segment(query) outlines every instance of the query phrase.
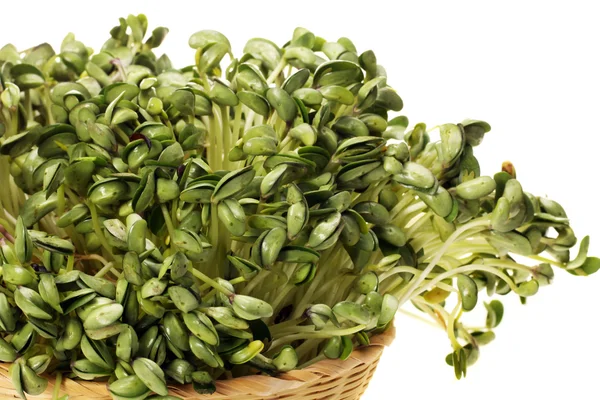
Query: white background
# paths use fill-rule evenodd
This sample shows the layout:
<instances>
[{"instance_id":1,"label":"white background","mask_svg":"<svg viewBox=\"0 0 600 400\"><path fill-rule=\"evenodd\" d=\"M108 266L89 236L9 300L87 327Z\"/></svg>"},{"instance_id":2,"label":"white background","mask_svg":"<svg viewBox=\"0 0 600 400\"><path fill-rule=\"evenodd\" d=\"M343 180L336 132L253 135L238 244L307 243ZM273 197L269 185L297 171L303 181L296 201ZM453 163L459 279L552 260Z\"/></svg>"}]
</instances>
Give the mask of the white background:
<instances>
[{"instance_id":1,"label":"white background","mask_svg":"<svg viewBox=\"0 0 600 400\"><path fill-rule=\"evenodd\" d=\"M22 50L47 40L57 48L65 34L71 30L86 44L98 50L119 17L142 12L148 16L151 28L162 24L172 29L159 52L167 51L177 67L193 63L193 53L186 43L190 34L201 29L215 29L227 35L237 56L248 38L266 37L281 45L288 40L296 26L303 26L332 42L345 35L353 40L360 52L371 48L388 71L389 81L406 102L404 112L412 123L423 121L430 126L470 118L485 119L493 128L476 152L484 173L494 174L505 159L513 161L525 190L558 200L566 209L578 236L592 235L591 253L600 254L598 175L600 87L600 26L595 2L567 1L474 2L286 1L205 2L201 1L50 1L1 1L0 43L12 42ZM443 360L450 347L443 332L399 313L397 320L398 333L394 344L386 351L364 400L421 398L426 399L534 399L541 398L598 399L600 348L599 314L600 298L600 275L581 279L559 271L552 287L546 287L523 307L514 296L505 299L506 313L495 342L483 348L479 362L469 370L467 379L457 382Z\"/></svg>"}]
</instances>

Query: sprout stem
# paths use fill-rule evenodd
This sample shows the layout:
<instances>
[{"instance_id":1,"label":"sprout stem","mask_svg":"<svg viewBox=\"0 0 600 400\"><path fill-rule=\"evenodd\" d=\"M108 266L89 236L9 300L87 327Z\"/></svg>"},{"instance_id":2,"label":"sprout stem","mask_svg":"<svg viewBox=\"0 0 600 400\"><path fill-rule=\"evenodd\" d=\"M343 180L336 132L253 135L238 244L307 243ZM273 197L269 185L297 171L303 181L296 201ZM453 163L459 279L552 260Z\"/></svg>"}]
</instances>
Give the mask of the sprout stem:
<instances>
[{"instance_id":1,"label":"sprout stem","mask_svg":"<svg viewBox=\"0 0 600 400\"><path fill-rule=\"evenodd\" d=\"M112 269L114 264L112 262L108 262L110 263L105 264L102 269L99 270L95 275L95 277L100 278L102 277Z\"/></svg>"},{"instance_id":2,"label":"sprout stem","mask_svg":"<svg viewBox=\"0 0 600 400\"><path fill-rule=\"evenodd\" d=\"M8 161L6 157L0 157L0 178L2 182L6 182L10 184L11 190L7 191L2 191L2 195L5 196L2 201L2 206L8 219L10 214L17 214L18 209L18 205L16 201L15 193L19 190L13 182L9 170L10 170ZM9 131L5 133L8 135Z\"/></svg>"},{"instance_id":3,"label":"sprout stem","mask_svg":"<svg viewBox=\"0 0 600 400\"><path fill-rule=\"evenodd\" d=\"M88 201L88 206L92 218L92 222L95 234L96 234L102 245L102 246L112 258L112 249L105 237L99 222L97 210L96 205Z\"/></svg>"},{"instance_id":4,"label":"sprout stem","mask_svg":"<svg viewBox=\"0 0 600 400\"><path fill-rule=\"evenodd\" d=\"M217 170L222 169L225 156L224 139L223 137L224 133L222 127L221 115L217 106L213 106L212 113L213 111L213 120L214 122L211 127L212 135L216 140L216 147L212 147L215 154L216 163L215 166Z\"/></svg>"},{"instance_id":5,"label":"sprout stem","mask_svg":"<svg viewBox=\"0 0 600 400\"><path fill-rule=\"evenodd\" d=\"M208 140L206 144L206 154L207 160L209 165L215 165L215 159L214 161L215 153L214 147L216 142L212 136L213 135L211 127L211 119L207 116L202 116L201 118L207 129L208 135Z\"/></svg>"},{"instance_id":6,"label":"sprout stem","mask_svg":"<svg viewBox=\"0 0 600 400\"><path fill-rule=\"evenodd\" d=\"M54 387L53 391L52 400L58 400L58 399L60 392L60 387L62 380L62 372L58 371L55 378Z\"/></svg>"},{"instance_id":7,"label":"sprout stem","mask_svg":"<svg viewBox=\"0 0 600 400\"><path fill-rule=\"evenodd\" d=\"M402 198L394 207L390 212L390 221L394 221L401 212L412 203L416 201L420 201L415 195L407 191L402 194Z\"/></svg>"},{"instance_id":8,"label":"sprout stem","mask_svg":"<svg viewBox=\"0 0 600 400\"><path fill-rule=\"evenodd\" d=\"M85 255L78 255L76 256L78 260L94 260L99 261L105 266L110 263L105 258L98 254L89 254Z\"/></svg>"},{"instance_id":9,"label":"sprout stem","mask_svg":"<svg viewBox=\"0 0 600 400\"><path fill-rule=\"evenodd\" d=\"M129 143L129 138L126 133L122 130L122 128L117 125L111 125L112 130L116 133L120 140L125 144Z\"/></svg>"},{"instance_id":10,"label":"sprout stem","mask_svg":"<svg viewBox=\"0 0 600 400\"><path fill-rule=\"evenodd\" d=\"M436 254L425 269L422 274L408 284L405 292L399 300L399 306L402 306L408 299L412 297L413 293L431 272L445 252L456 239L463 233L470 229L489 225L489 217L480 217L480 219L473 220L472 222L466 224L454 232L448 239L440 250Z\"/></svg>"},{"instance_id":11,"label":"sprout stem","mask_svg":"<svg viewBox=\"0 0 600 400\"><path fill-rule=\"evenodd\" d=\"M428 213L423 213L412 219L409 223L412 222L408 228L405 233L407 237L411 237L422 228L424 224L429 223L430 223L430 219L431 213L427 212Z\"/></svg>"},{"instance_id":12,"label":"sprout stem","mask_svg":"<svg viewBox=\"0 0 600 400\"><path fill-rule=\"evenodd\" d=\"M318 362L326 359L327 357L323 354L319 354L318 356L313 358L298 366L297 368L301 370L306 368Z\"/></svg>"},{"instance_id":13,"label":"sprout stem","mask_svg":"<svg viewBox=\"0 0 600 400\"><path fill-rule=\"evenodd\" d=\"M349 292L354 282L355 278L354 276L345 276L343 281L338 290L331 290L328 295L324 302L326 304L333 304L335 301L335 299L341 299L345 298L345 293ZM334 279L336 278L331 278Z\"/></svg>"},{"instance_id":14,"label":"sprout stem","mask_svg":"<svg viewBox=\"0 0 600 400\"><path fill-rule=\"evenodd\" d=\"M63 186L65 193L69 199L72 204L77 204L80 202L77 196L72 190L67 187L63 185Z\"/></svg>"},{"instance_id":15,"label":"sprout stem","mask_svg":"<svg viewBox=\"0 0 600 400\"><path fill-rule=\"evenodd\" d=\"M457 295L457 303L454 308L448 319L447 327L446 331L449 338L453 346L454 350L458 350L462 347L458 341L456 337L454 328L455 322L460 311L462 306L462 299L460 295Z\"/></svg>"},{"instance_id":16,"label":"sprout stem","mask_svg":"<svg viewBox=\"0 0 600 400\"><path fill-rule=\"evenodd\" d=\"M270 275L271 271L270 271L266 269L262 269L248 284L241 292L241 294L248 295L251 293L254 288L263 282L266 277Z\"/></svg>"},{"instance_id":17,"label":"sprout stem","mask_svg":"<svg viewBox=\"0 0 600 400\"><path fill-rule=\"evenodd\" d=\"M315 291L319 286L326 275L329 268L321 267L317 269L316 275L302 298L298 303L293 315L293 318L297 318L301 316L304 312L307 306L312 300L312 296ZM334 252L337 253L340 246L339 241L334 247L327 249L320 259L319 264L321 266L326 266L329 259Z\"/></svg>"},{"instance_id":18,"label":"sprout stem","mask_svg":"<svg viewBox=\"0 0 600 400\"><path fill-rule=\"evenodd\" d=\"M407 207L398 214L394 219L394 223L402 225L406 225L415 215L427 208L427 205L423 202L418 202Z\"/></svg>"},{"instance_id":19,"label":"sprout stem","mask_svg":"<svg viewBox=\"0 0 600 400\"><path fill-rule=\"evenodd\" d=\"M312 332L304 332L287 336L274 340L271 345L269 349L275 349L283 345L293 342L297 340L320 339L326 339L330 338L334 336L342 336L351 335L365 329L366 325L358 325L350 328L340 329L324 330Z\"/></svg>"},{"instance_id":20,"label":"sprout stem","mask_svg":"<svg viewBox=\"0 0 600 400\"><path fill-rule=\"evenodd\" d=\"M51 101L49 96L50 90L47 85L44 85L42 89L42 94L41 99L44 107L48 122L49 126L55 123L53 113L52 115L51 106Z\"/></svg>"},{"instance_id":21,"label":"sprout stem","mask_svg":"<svg viewBox=\"0 0 600 400\"><path fill-rule=\"evenodd\" d=\"M222 132L224 139L223 147L222 151L223 155L223 167L226 169L230 168L228 156L226 153L232 146L231 144L232 134L230 127L229 110L229 106L221 106L220 108L221 112Z\"/></svg>"},{"instance_id":22,"label":"sprout stem","mask_svg":"<svg viewBox=\"0 0 600 400\"><path fill-rule=\"evenodd\" d=\"M487 258L482 259L482 264L487 265L491 265L496 266L502 268L506 268L524 271L532 275L533 275L533 268L511 261L507 260L502 260L491 258L493 259Z\"/></svg>"},{"instance_id":23,"label":"sprout stem","mask_svg":"<svg viewBox=\"0 0 600 400\"><path fill-rule=\"evenodd\" d=\"M286 284L282 290L277 294L277 296L271 303L274 310L274 315L277 315L283 305L283 303L287 298L291 290L292 291L295 287L295 285L291 284Z\"/></svg>"},{"instance_id":24,"label":"sprout stem","mask_svg":"<svg viewBox=\"0 0 600 400\"><path fill-rule=\"evenodd\" d=\"M30 90L25 90L24 93L24 106L27 119L27 121L33 121L33 115L32 102Z\"/></svg>"},{"instance_id":25,"label":"sprout stem","mask_svg":"<svg viewBox=\"0 0 600 400\"><path fill-rule=\"evenodd\" d=\"M242 134L252 127L253 123L254 115L255 117L255 112L251 110L246 114L246 119L244 128L244 132Z\"/></svg>"},{"instance_id":26,"label":"sprout stem","mask_svg":"<svg viewBox=\"0 0 600 400\"><path fill-rule=\"evenodd\" d=\"M219 284L214 280L209 277L197 269L192 267L191 271L193 275L205 283L209 285L218 291L224 294L229 297L235 295L234 293Z\"/></svg>"},{"instance_id":27,"label":"sprout stem","mask_svg":"<svg viewBox=\"0 0 600 400\"><path fill-rule=\"evenodd\" d=\"M232 135L232 144L236 143L240 136L240 127L243 108L244 107L241 103L236 106L234 119Z\"/></svg>"},{"instance_id":28,"label":"sprout stem","mask_svg":"<svg viewBox=\"0 0 600 400\"><path fill-rule=\"evenodd\" d=\"M426 313L432 317L439 325L444 331L447 329L447 325L446 321L449 315L447 311L441 306L432 304L426 301L420 296L412 299L413 305L418 309Z\"/></svg>"},{"instance_id":29,"label":"sprout stem","mask_svg":"<svg viewBox=\"0 0 600 400\"><path fill-rule=\"evenodd\" d=\"M273 335L274 334L279 331L287 329L287 328L296 326L306 320L306 318L302 317L285 321L278 324L271 325L270 327L270 331Z\"/></svg>"},{"instance_id":30,"label":"sprout stem","mask_svg":"<svg viewBox=\"0 0 600 400\"><path fill-rule=\"evenodd\" d=\"M486 271L491 273L497 276L506 282L511 289L515 292L519 291L516 286L512 280L507 275L495 268L487 265L479 264L471 264L469 265L463 266L453 270L451 270L439 275L419 288L415 289L414 293L421 293L425 291L429 290L433 287L439 282L459 274L479 270Z\"/></svg>"},{"instance_id":31,"label":"sprout stem","mask_svg":"<svg viewBox=\"0 0 600 400\"><path fill-rule=\"evenodd\" d=\"M14 297L14 293L7 288L0 286L0 293L4 293L7 297L12 298Z\"/></svg>"},{"instance_id":32,"label":"sprout stem","mask_svg":"<svg viewBox=\"0 0 600 400\"><path fill-rule=\"evenodd\" d=\"M405 272L407 272L417 276L421 275L422 271L416 268L407 266L399 266L393 268L386 272L381 274L379 278L379 282L381 283L390 277Z\"/></svg>"},{"instance_id":33,"label":"sprout stem","mask_svg":"<svg viewBox=\"0 0 600 400\"><path fill-rule=\"evenodd\" d=\"M245 278L242 276L229 280L229 282L230 284L235 285L245 282L247 282ZM204 292L210 288L211 286L212 285L208 284L205 283L199 287L199 292ZM210 294L211 293L207 294L210 295Z\"/></svg>"},{"instance_id":34,"label":"sprout stem","mask_svg":"<svg viewBox=\"0 0 600 400\"><path fill-rule=\"evenodd\" d=\"M160 207L166 224L170 239L169 242L172 248L175 246L173 242L175 235L174 237L175 228L174 228L172 220L166 205L164 203L160 205Z\"/></svg>"},{"instance_id":35,"label":"sprout stem","mask_svg":"<svg viewBox=\"0 0 600 400\"><path fill-rule=\"evenodd\" d=\"M290 326L284 329L280 329L275 333L271 332L273 337L280 337L295 333L305 333L318 332L315 327L314 325L310 325L300 326L296 325L294 326Z\"/></svg>"},{"instance_id":36,"label":"sprout stem","mask_svg":"<svg viewBox=\"0 0 600 400\"><path fill-rule=\"evenodd\" d=\"M385 293L394 293L395 296L398 297L395 293L397 291L402 294L402 289L403 289L405 288L408 283L408 281L406 281L402 278L397 276L394 280L386 282L387 284L382 288L382 292ZM403 286L402 288L398 288L401 286Z\"/></svg>"},{"instance_id":37,"label":"sprout stem","mask_svg":"<svg viewBox=\"0 0 600 400\"><path fill-rule=\"evenodd\" d=\"M547 263L560 268L565 268L565 264L548 258L537 255L529 255L527 257L533 260L539 261L543 263Z\"/></svg>"},{"instance_id":38,"label":"sprout stem","mask_svg":"<svg viewBox=\"0 0 600 400\"><path fill-rule=\"evenodd\" d=\"M240 284L240 283L247 282L245 278L242 276L229 280L229 283L233 285Z\"/></svg>"},{"instance_id":39,"label":"sprout stem","mask_svg":"<svg viewBox=\"0 0 600 400\"><path fill-rule=\"evenodd\" d=\"M67 259L66 273L72 271L74 266L75 260L75 259L74 255L69 255Z\"/></svg>"},{"instance_id":40,"label":"sprout stem","mask_svg":"<svg viewBox=\"0 0 600 400\"><path fill-rule=\"evenodd\" d=\"M299 360L304 360L308 359L309 360L313 358L318 356L318 354L314 354L319 347L319 343L325 339L312 339L310 340L306 340L296 348L296 352Z\"/></svg>"},{"instance_id":41,"label":"sprout stem","mask_svg":"<svg viewBox=\"0 0 600 400\"><path fill-rule=\"evenodd\" d=\"M65 195L64 184L62 184L58 187L57 192L57 206L56 215L58 216L62 216L64 212L65 208Z\"/></svg>"},{"instance_id":42,"label":"sprout stem","mask_svg":"<svg viewBox=\"0 0 600 400\"><path fill-rule=\"evenodd\" d=\"M16 218L10 213L5 209L3 209L5 217L6 217L8 224L9 227L13 227L16 226Z\"/></svg>"},{"instance_id":43,"label":"sprout stem","mask_svg":"<svg viewBox=\"0 0 600 400\"><path fill-rule=\"evenodd\" d=\"M449 257L459 256L471 253L491 254L497 257L498 250L493 247L487 243L483 244L476 244L472 241L466 241L462 242L455 242L446 253Z\"/></svg>"},{"instance_id":44,"label":"sprout stem","mask_svg":"<svg viewBox=\"0 0 600 400\"><path fill-rule=\"evenodd\" d=\"M179 200L177 199L173 199L171 203L171 217L170 219L174 226L174 227L179 225L177 222L177 211L179 203Z\"/></svg>"},{"instance_id":45,"label":"sprout stem","mask_svg":"<svg viewBox=\"0 0 600 400\"><path fill-rule=\"evenodd\" d=\"M283 70L287 64L287 63L286 59L282 57L280 61L276 67L269 76L266 81L268 85L269 84L273 83Z\"/></svg>"},{"instance_id":46,"label":"sprout stem","mask_svg":"<svg viewBox=\"0 0 600 400\"><path fill-rule=\"evenodd\" d=\"M331 279L317 290L314 296L314 299L317 300L321 298L324 294L329 293L332 288L332 286L335 286L340 285L340 281L335 279Z\"/></svg>"},{"instance_id":47,"label":"sprout stem","mask_svg":"<svg viewBox=\"0 0 600 400\"><path fill-rule=\"evenodd\" d=\"M0 234L10 242L14 244L15 240L13 236L5 227L5 221L0 220Z\"/></svg>"}]
</instances>

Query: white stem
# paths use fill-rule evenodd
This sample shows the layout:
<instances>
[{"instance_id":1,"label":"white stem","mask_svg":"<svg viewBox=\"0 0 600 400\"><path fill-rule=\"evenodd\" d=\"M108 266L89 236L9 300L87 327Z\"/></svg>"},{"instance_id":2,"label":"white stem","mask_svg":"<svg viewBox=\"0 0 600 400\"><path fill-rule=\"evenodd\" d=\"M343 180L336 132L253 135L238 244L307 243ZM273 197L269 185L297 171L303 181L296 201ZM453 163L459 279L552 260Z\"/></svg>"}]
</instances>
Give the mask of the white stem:
<instances>
[{"instance_id":1,"label":"white stem","mask_svg":"<svg viewBox=\"0 0 600 400\"><path fill-rule=\"evenodd\" d=\"M274 82L275 80L280 74L283 70L287 64L286 59L282 57L279 63L269 76L266 81L268 85Z\"/></svg>"},{"instance_id":2,"label":"white stem","mask_svg":"<svg viewBox=\"0 0 600 400\"><path fill-rule=\"evenodd\" d=\"M451 270L439 275L430 281L426 283L423 287L418 288L413 292L416 294L429 290L443 280L462 273L470 272L479 270L488 272L493 274L504 280L513 291L517 292L518 289L510 277L495 268L488 265L478 264L471 264Z\"/></svg>"},{"instance_id":3,"label":"white stem","mask_svg":"<svg viewBox=\"0 0 600 400\"><path fill-rule=\"evenodd\" d=\"M489 218L475 220L463 226L455 231L448 239L440 250L431 261L420 276L414 278L409 285L408 285L404 294L399 300L399 305L402 306L413 294L415 290L425 279L431 272L450 245L456 240L457 240L462 233L472 228L489 225Z\"/></svg>"}]
</instances>

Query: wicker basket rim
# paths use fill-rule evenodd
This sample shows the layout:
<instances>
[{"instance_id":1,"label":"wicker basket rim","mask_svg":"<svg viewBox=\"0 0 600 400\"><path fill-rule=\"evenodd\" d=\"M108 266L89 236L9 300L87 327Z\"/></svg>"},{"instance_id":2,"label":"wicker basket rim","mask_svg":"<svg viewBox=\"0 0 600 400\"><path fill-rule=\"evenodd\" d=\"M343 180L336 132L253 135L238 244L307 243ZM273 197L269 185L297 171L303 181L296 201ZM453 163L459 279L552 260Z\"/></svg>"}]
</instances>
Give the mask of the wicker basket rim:
<instances>
[{"instance_id":1,"label":"wicker basket rim","mask_svg":"<svg viewBox=\"0 0 600 400\"><path fill-rule=\"evenodd\" d=\"M185 400L199 399L204 400L247 399L279 398L283 399L302 391L309 387L319 385L325 382L333 382L353 373L357 367L377 363L385 347L390 345L395 336L395 328L391 326L386 331L371 338L370 344L354 350L349 358L343 361L339 360L322 360L302 370L294 370L274 377L258 375L241 377L228 380L220 380L216 382L217 390L213 395L200 395L189 385L169 386L169 394ZM69 394L70 398L77 398L95 400L101 400L110 399L105 382L95 382L70 379L66 378L61 381L60 394ZM18 398L8 374L9 364L0 363L0 399ZM48 388L41 396L28 396L28 399L51 399L55 384L55 377L48 377L49 381Z\"/></svg>"}]
</instances>

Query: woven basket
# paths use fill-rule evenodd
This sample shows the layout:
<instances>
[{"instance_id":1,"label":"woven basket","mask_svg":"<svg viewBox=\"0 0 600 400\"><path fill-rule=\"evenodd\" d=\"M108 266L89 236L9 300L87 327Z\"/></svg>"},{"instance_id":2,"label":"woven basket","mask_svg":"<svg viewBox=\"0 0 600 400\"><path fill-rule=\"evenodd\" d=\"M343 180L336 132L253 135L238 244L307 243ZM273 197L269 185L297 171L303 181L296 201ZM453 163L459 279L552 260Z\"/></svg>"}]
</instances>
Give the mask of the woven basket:
<instances>
[{"instance_id":1,"label":"woven basket","mask_svg":"<svg viewBox=\"0 0 600 400\"><path fill-rule=\"evenodd\" d=\"M372 338L371 345L355 349L347 360L324 360L302 370L297 370L282 374L276 377L260 376L249 376L216 382L217 390L213 395L199 395L189 386L169 386L170 394L186 400L196 399L205 400L347 400L357 400L361 397L374 373L384 348L392 342L395 332L393 326L385 332ZM104 382L90 382L79 380L64 379L61 384L60 394L69 394L69 400L111 400ZM0 364L0 399L18 398L8 375L8 364ZM38 396L26 396L30 399L51 399L55 381L51 378L46 392Z\"/></svg>"}]
</instances>

